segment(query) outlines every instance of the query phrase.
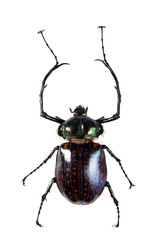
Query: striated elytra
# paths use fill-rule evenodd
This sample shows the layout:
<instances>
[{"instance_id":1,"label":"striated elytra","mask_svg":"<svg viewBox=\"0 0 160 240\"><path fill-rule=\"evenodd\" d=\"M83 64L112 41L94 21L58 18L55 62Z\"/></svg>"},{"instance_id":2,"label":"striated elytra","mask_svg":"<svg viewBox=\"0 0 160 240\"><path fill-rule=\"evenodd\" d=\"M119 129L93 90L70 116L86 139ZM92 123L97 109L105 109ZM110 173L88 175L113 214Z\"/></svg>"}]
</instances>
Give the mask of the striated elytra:
<instances>
[{"instance_id":1,"label":"striated elytra","mask_svg":"<svg viewBox=\"0 0 160 240\"><path fill-rule=\"evenodd\" d=\"M57 180L57 184L60 191L67 199L73 203L79 204L83 204L83 205L91 203L97 199L102 192L105 186L106 182L107 174L105 158L104 151L101 145L93 142L90 142L82 144L73 143L69 142L63 144L59 147L57 155L55 175Z\"/></svg>"}]
</instances>

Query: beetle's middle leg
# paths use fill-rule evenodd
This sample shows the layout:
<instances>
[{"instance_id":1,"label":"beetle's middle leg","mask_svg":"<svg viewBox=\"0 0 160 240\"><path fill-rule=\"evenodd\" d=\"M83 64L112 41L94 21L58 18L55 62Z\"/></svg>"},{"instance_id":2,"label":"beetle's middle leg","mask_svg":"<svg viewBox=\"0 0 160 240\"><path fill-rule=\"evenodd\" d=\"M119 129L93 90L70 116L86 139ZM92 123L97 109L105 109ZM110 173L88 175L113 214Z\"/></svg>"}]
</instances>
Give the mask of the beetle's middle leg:
<instances>
[{"instance_id":1,"label":"beetle's middle leg","mask_svg":"<svg viewBox=\"0 0 160 240\"><path fill-rule=\"evenodd\" d=\"M128 180L130 184L130 185L129 189L130 188L133 186L135 186L128 177L122 166L121 161L118 157L116 157L114 153L109 149L110 148L105 145L102 145L103 149L106 149L111 156L118 162L125 176Z\"/></svg>"},{"instance_id":2,"label":"beetle's middle leg","mask_svg":"<svg viewBox=\"0 0 160 240\"><path fill-rule=\"evenodd\" d=\"M117 199L116 199L110 184L107 180L106 183L106 185L104 186L108 187L110 194L117 208L118 218L117 224L113 226L118 227L119 225L120 214L119 207L119 203Z\"/></svg>"},{"instance_id":3,"label":"beetle's middle leg","mask_svg":"<svg viewBox=\"0 0 160 240\"><path fill-rule=\"evenodd\" d=\"M51 189L51 188L54 182L55 184L56 182L56 178L54 178L56 177L52 178L51 182L50 182L46 191L42 196L41 201L41 202L38 213L36 223L38 226L43 227L39 222L39 218L42 207L44 200L46 200L46 198Z\"/></svg>"},{"instance_id":4,"label":"beetle's middle leg","mask_svg":"<svg viewBox=\"0 0 160 240\"><path fill-rule=\"evenodd\" d=\"M47 158L36 168L32 171L26 176L24 177L22 181L24 186L25 184L26 177L27 179L28 177L29 176L40 168L43 164L47 163L47 161L51 158L55 151L59 149L59 146L56 146L51 152Z\"/></svg>"}]
</instances>

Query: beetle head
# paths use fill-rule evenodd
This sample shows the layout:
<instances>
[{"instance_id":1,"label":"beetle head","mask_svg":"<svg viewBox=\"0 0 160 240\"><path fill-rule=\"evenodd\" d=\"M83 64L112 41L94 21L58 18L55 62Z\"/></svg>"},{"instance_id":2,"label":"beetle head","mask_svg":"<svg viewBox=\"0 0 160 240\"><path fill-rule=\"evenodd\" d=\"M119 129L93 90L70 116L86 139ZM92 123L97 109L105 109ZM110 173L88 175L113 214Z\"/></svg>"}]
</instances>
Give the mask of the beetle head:
<instances>
[{"instance_id":1,"label":"beetle head","mask_svg":"<svg viewBox=\"0 0 160 240\"><path fill-rule=\"evenodd\" d=\"M80 105L78 106L74 109L74 110L73 112L71 108L70 107L71 114L72 112L74 116L80 115L79 116L83 115L87 115L88 106L87 108L85 108Z\"/></svg>"}]
</instances>

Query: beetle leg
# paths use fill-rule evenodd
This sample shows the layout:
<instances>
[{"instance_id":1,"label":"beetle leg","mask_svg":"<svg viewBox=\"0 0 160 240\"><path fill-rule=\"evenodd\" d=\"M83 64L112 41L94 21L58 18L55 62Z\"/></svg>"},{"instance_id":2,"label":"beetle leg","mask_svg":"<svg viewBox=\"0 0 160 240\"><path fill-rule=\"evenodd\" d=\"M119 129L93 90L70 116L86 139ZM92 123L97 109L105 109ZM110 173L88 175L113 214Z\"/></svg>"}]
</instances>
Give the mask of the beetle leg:
<instances>
[{"instance_id":1,"label":"beetle leg","mask_svg":"<svg viewBox=\"0 0 160 240\"><path fill-rule=\"evenodd\" d=\"M53 68L51 68L44 78L42 84L42 86L40 92L40 116L52 121L56 122L61 124L62 123L66 120L64 120L58 117L57 116L53 117L49 115L45 112L44 113L43 106L43 95L44 89L45 89L47 85L46 86L46 81L53 71L57 69L58 68L63 65L67 64L69 63L65 63L59 64L58 61L57 56L55 55L53 51L48 44L43 34L43 32L44 30L37 32L41 34L44 41L46 45L49 49L54 57L56 61L56 63Z\"/></svg>"},{"instance_id":2,"label":"beetle leg","mask_svg":"<svg viewBox=\"0 0 160 240\"><path fill-rule=\"evenodd\" d=\"M51 182L50 182L46 191L42 196L41 201L41 202L38 213L36 223L38 226L43 227L39 222L39 218L42 207L44 200L46 200L46 198L51 189L51 188L54 182L55 184L56 182L56 178L54 178L56 177L52 178Z\"/></svg>"},{"instance_id":3,"label":"beetle leg","mask_svg":"<svg viewBox=\"0 0 160 240\"><path fill-rule=\"evenodd\" d=\"M109 182L107 181L106 180L106 185L104 186L108 187L110 194L117 208L118 220L116 225L113 225L114 227L118 227L119 225L120 214L119 207L119 203L117 199L116 199L113 191Z\"/></svg>"},{"instance_id":4,"label":"beetle leg","mask_svg":"<svg viewBox=\"0 0 160 240\"><path fill-rule=\"evenodd\" d=\"M67 64L69 63L61 63L63 64L58 64L54 65L54 67L49 70L49 71L44 78L42 82L42 86L40 92L40 116L47 119L61 124L62 123L66 120L61 119L61 118L56 116L54 117L51 116L46 113L43 108L43 95L44 89L45 89L47 85L46 86L46 81L53 71L57 69L58 68L63 65Z\"/></svg>"},{"instance_id":5,"label":"beetle leg","mask_svg":"<svg viewBox=\"0 0 160 240\"><path fill-rule=\"evenodd\" d=\"M53 51L48 44L46 40L47 39L45 39L43 34L44 30L42 30L37 33L40 34L41 34L44 41L46 45L49 49L53 55L56 61L56 64L58 64L58 60L56 55L55 55Z\"/></svg>"},{"instance_id":6,"label":"beetle leg","mask_svg":"<svg viewBox=\"0 0 160 240\"><path fill-rule=\"evenodd\" d=\"M119 165L121 168L125 176L128 180L130 184L130 188L129 186L130 190L132 186L135 186L128 177L122 166L121 161L118 157L116 157L114 153L109 149L110 148L105 145L102 145L103 149L106 149L111 156L119 163Z\"/></svg>"},{"instance_id":7,"label":"beetle leg","mask_svg":"<svg viewBox=\"0 0 160 240\"><path fill-rule=\"evenodd\" d=\"M115 81L116 86L115 87L115 88L117 92L117 112L110 117L108 118L102 117L98 119L95 120L101 123L104 123L119 119L120 117L120 110L121 98L121 94L118 80L116 75L113 70L109 64L106 59L106 56L104 51L103 34L103 28L106 28L103 26L99 26L99 27L101 30L101 40L102 46L103 60L99 59L96 59L96 61L99 61L103 63L109 70L113 77Z\"/></svg>"},{"instance_id":8,"label":"beetle leg","mask_svg":"<svg viewBox=\"0 0 160 240\"><path fill-rule=\"evenodd\" d=\"M27 179L28 177L29 176L40 168L43 164L47 163L47 161L51 158L55 151L59 149L59 146L56 146L51 152L47 158L36 168L32 171L26 176L24 177L22 181L24 186L25 184L26 177Z\"/></svg>"}]
</instances>

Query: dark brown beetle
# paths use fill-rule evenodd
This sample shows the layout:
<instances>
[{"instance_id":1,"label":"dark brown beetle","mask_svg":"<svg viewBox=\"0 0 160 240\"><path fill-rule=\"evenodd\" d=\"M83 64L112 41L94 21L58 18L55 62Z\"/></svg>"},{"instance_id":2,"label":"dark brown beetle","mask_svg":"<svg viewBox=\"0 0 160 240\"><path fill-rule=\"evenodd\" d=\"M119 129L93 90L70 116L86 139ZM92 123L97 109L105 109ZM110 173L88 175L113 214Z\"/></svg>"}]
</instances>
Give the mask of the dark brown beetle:
<instances>
[{"instance_id":1,"label":"dark brown beetle","mask_svg":"<svg viewBox=\"0 0 160 240\"><path fill-rule=\"evenodd\" d=\"M58 117L53 117L44 112L43 107L43 93L46 86L46 81L52 72L66 63L59 64L56 56L44 38L43 31L40 32L47 46L54 56L56 63L52 69L48 72L43 81L40 93L40 98L41 116L52 121L59 123L60 125L58 129L58 134L68 141L59 146L55 147L47 158L35 169L31 172L22 180L24 185L27 177L37 170L50 159L56 150L58 151L56 161L55 176L51 181L45 193L42 198L36 222L39 226L43 226L39 222L39 217L43 203L51 189L53 183L57 183L59 189L63 196L67 198L70 202L78 204L89 204L96 200L102 192L105 186L108 188L112 198L117 208L118 218L117 224L114 226L118 227L120 215L119 210L119 204L107 179L107 170L104 149L106 149L109 153L119 164L130 184L130 188L134 186L123 169L120 159L116 157L112 151L105 145L101 145L93 141L104 132L101 124L115 120L120 117L120 109L121 97L118 80L115 74L106 59L104 51L103 38L103 26L100 26L101 32L101 40L102 44L103 60L98 59L96 60L103 63L110 71L115 81L118 100L117 103L117 112L113 116L108 118L102 117L96 120L93 119L87 116L87 112L88 108L85 108L80 105L73 111L70 109L74 116L66 121Z\"/></svg>"}]
</instances>

